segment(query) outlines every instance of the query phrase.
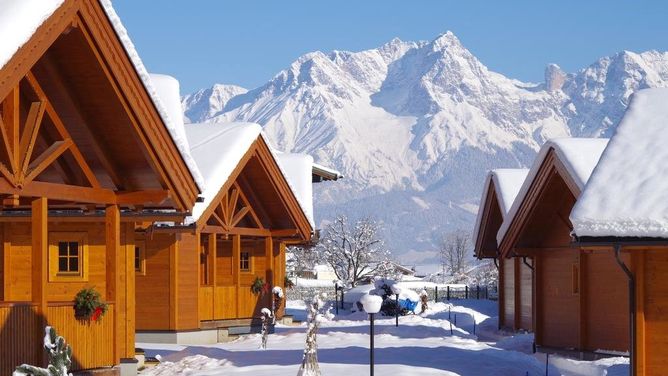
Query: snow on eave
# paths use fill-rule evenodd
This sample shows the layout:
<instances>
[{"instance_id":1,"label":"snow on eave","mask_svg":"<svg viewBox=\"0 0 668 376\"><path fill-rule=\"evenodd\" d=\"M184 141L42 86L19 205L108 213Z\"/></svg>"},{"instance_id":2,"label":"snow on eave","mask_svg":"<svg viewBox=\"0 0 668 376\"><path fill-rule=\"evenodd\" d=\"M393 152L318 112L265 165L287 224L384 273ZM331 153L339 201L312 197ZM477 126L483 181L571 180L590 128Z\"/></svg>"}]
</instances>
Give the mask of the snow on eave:
<instances>
[{"instance_id":1,"label":"snow on eave","mask_svg":"<svg viewBox=\"0 0 668 376\"><path fill-rule=\"evenodd\" d=\"M627 109L591 178L571 213L570 218L574 228L573 232L577 237L608 238L650 238L664 239L668 238L668 166L668 150L666 146L668 139L668 89L664 88L643 89L634 93Z\"/></svg>"},{"instance_id":2,"label":"snow on eave","mask_svg":"<svg viewBox=\"0 0 668 376\"><path fill-rule=\"evenodd\" d=\"M295 184L291 182L291 180L277 157L278 154L282 153L274 148L272 144L269 141L264 132L261 132L261 136L262 136L270 151L273 158L282 174L301 210L303 215L307 218L310 228L312 234L315 230L315 226L314 215L313 210L308 210L308 205L302 201L308 198L300 198L295 189ZM313 205L311 202L311 208ZM312 195L311 198L312 201Z\"/></svg>"},{"instance_id":3,"label":"snow on eave","mask_svg":"<svg viewBox=\"0 0 668 376\"><path fill-rule=\"evenodd\" d=\"M203 191L205 187L204 180L200 172L194 159L191 155L187 140L183 138L182 133L177 122L170 118L169 113L166 109L153 85L151 78L142 61L128 33L114 9L110 0L98 0L106 14L125 50L147 92L166 127L181 156L189 170L200 191Z\"/></svg>"},{"instance_id":4,"label":"snow on eave","mask_svg":"<svg viewBox=\"0 0 668 376\"><path fill-rule=\"evenodd\" d=\"M319 176L325 180L332 180L336 181L336 180L344 178L344 177L339 171L322 165L317 163L313 163L312 166L313 171L313 175Z\"/></svg>"},{"instance_id":5,"label":"snow on eave","mask_svg":"<svg viewBox=\"0 0 668 376\"><path fill-rule=\"evenodd\" d=\"M477 241L482 224L483 214L490 187L494 186L495 193L501 214L505 218L521 187L529 171L528 169L495 169L488 172L485 182L484 190L481 199L475 225L473 236L474 241Z\"/></svg>"},{"instance_id":6,"label":"snow on eave","mask_svg":"<svg viewBox=\"0 0 668 376\"><path fill-rule=\"evenodd\" d=\"M497 234L497 244L501 245L509 228L513 222L548 154L552 150L556 158L565 168L568 175L566 178L574 182L578 187L582 191L608 142L608 139L598 138L557 138L548 141L542 146L508 213L505 217Z\"/></svg>"},{"instance_id":7,"label":"snow on eave","mask_svg":"<svg viewBox=\"0 0 668 376\"><path fill-rule=\"evenodd\" d=\"M2 42L0 44L0 70L6 65L21 47L29 41L41 25L63 4L64 0L18 0L16 1L6 1L2 2L2 10L0 13L0 34Z\"/></svg>"}]
</instances>

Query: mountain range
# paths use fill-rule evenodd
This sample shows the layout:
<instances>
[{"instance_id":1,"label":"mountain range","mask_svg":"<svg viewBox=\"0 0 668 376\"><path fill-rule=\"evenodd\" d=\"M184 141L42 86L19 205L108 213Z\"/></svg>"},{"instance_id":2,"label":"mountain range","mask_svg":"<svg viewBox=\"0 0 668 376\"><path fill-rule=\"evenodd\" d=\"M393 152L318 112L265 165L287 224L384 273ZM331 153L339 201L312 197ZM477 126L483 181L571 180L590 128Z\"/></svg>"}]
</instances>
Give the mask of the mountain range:
<instances>
[{"instance_id":1,"label":"mountain range","mask_svg":"<svg viewBox=\"0 0 668 376\"><path fill-rule=\"evenodd\" d=\"M633 91L648 87L668 86L668 53L653 51L638 53L624 51L605 57L578 71L569 73L552 64L546 67L544 83L530 83L512 79L490 70L462 45L454 33L448 32L431 41L409 42L394 39L375 49L358 52L334 51L329 53L313 52L302 56L262 86L249 90L236 86L219 84L182 97L185 118L191 122L216 122L247 121L261 124L266 134L280 150L309 153L320 163L340 170L345 176L344 180L319 184L315 188L316 221L321 227L339 213L355 218L369 215L382 223L387 245L400 260L413 263L432 259L444 233L460 228L472 231L485 175L493 167L529 167L540 146L549 138L567 136L590 137L609 137L622 116Z\"/></svg>"}]
</instances>

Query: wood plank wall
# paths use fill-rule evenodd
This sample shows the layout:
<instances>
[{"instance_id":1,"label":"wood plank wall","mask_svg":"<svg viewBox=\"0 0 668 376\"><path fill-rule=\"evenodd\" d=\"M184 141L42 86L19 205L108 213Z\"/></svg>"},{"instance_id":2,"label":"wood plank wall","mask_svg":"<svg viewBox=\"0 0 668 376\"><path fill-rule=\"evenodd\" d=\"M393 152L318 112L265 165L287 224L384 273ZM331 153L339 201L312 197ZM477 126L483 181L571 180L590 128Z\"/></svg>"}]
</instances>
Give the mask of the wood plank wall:
<instances>
[{"instance_id":1,"label":"wood plank wall","mask_svg":"<svg viewBox=\"0 0 668 376\"><path fill-rule=\"evenodd\" d=\"M113 358L114 330L115 321L113 304L109 304L109 309L99 322L82 321L75 318L72 303L50 303L47 312L47 321L49 325L55 328L58 334L64 337L66 341L73 348L73 363L72 370L77 370L113 366L115 363ZM37 353L35 347L42 345L42 338L35 338L25 333L43 333L43 329L38 327L40 321L33 304L7 303L0 303L0 347L2 351L0 358L0 375L10 375L17 365L25 363L36 365L43 365L43 357L36 358Z\"/></svg>"}]
</instances>

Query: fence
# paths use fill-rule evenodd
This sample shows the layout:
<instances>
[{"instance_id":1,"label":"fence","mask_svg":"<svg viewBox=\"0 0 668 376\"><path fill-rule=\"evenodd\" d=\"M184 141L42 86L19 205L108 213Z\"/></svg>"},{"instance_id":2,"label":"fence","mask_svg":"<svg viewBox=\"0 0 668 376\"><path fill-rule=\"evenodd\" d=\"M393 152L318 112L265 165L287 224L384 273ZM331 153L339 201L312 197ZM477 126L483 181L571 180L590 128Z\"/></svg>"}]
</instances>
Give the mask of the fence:
<instances>
[{"instance_id":1,"label":"fence","mask_svg":"<svg viewBox=\"0 0 668 376\"><path fill-rule=\"evenodd\" d=\"M498 291L496 286L484 286L476 285L472 286L456 285L443 285L432 287L401 287L412 290L419 293L423 290L428 294L430 301L438 301L443 302L451 300L464 299L475 299L498 300ZM318 286L296 286L286 291L287 300L298 300L311 299L314 295L325 293L330 300L334 300L334 285L330 287Z\"/></svg>"}]
</instances>

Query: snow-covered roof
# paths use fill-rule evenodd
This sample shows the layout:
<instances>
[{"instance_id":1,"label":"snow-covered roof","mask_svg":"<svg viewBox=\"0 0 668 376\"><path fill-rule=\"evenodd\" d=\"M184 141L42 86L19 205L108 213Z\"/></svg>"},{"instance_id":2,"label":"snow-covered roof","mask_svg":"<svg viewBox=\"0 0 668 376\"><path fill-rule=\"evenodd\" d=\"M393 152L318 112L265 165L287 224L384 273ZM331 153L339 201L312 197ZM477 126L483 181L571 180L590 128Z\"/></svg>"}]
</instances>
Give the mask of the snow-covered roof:
<instances>
[{"instance_id":1,"label":"snow-covered roof","mask_svg":"<svg viewBox=\"0 0 668 376\"><path fill-rule=\"evenodd\" d=\"M0 40L0 69L4 67L7 63L22 46L29 41L32 36L41 25L63 4L64 0L1 0L0 5ZM191 173L199 188L203 189L203 179L189 151L188 145L178 121L171 119L170 115L172 111L167 109L160 99L157 91L126 30L112 6L111 0L98 0L104 10L118 37L125 49L139 76Z\"/></svg>"},{"instance_id":2,"label":"snow-covered roof","mask_svg":"<svg viewBox=\"0 0 668 376\"><path fill-rule=\"evenodd\" d=\"M340 179L344 177L339 171L322 165L317 163L313 163L312 166L313 174L319 176L324 180L336 180Z\"/></svg>"},{"instance_id":3,"label":"snow-covered roof","mask_svg":"<svg viewBox=\"0 0 668 376\"><path fill-rule=\"evenodd\" d=\"M195 204L191 216L185 219L188 224L196 222L211 203L217 194L226 182L247 151L258 138L262 138L268 146L281 172L298 202L310 225L314 228L313 206L311 172L313 158L305 154L281 153L274 150L262 132L262 127L255 123L233 122L235 123L202 123L188 124L184 126L186 135L191 148L191 152L204 179L203 201Z\"/></svg>"},{"instance_id":4,"label":"snow-covered roof","mask_svg":"<svg viewBox=\"0 0 668 376\"><path fill-rule=\"evenodd\" d=\"M493 186L499 204L502 217L505 217L510 209L528 173L529 169L495 169L489 171L485 182L483 194L480 203L473 235L473 239L477 239L482 220L484 203L489 193L489 189Z\"/></svg>"},{"instance_id":5,"label":"snow-covered roof","mask_svg":"<svg viewBox=\"0 0 668 376\"><path fill-rule=\"evenodd\" d=\"M312 170L313 161L313 157L309 155L300 153L275 153L278 163L281 168L295 195L310 223L314 224L313 195Z\"/></svg>"},{"instance_id":6,"label":"snow-covered roof","mask_svg":"<svg viewBox=\"0 0 668 376\"><path fill-rule=\"evenodd\" d=\"M203 123L201 124L188 124L184 127L191 149L191 153L202 175L205 187L202 192L204 200L195 204L192 211L192 215L186 219L186 223L195 223L211 203L250 147L260 136L262 129L260 125L253 123Z\"/></svg>"},{"instance_id":7,"label":"snow-covered roof","mask_svg":"<svg viewBox=\"0 0 668 376\"><path fill-rule=\"evenodd\" d=\"M574 231L577 236L614 237L653 237L668 238L668 88L642 90L634 93L628 108L585 189L571 213L570 218L574 226Z\"/></svg>"},{"instance_id":8,"label":"snow-covered roof","mask_svg":"<svg viewBox=\"0 0 668 376\"><path fill-rule=\"evenodd\" d=\"M563 164L570 178L578 187L582 191L608 142L608 139L598 138L557 138L548 141L542 146L508 213L505 217L497 234L497 241L500 246L504 237L519 209L533 182L550 150L554 150L555 157Z\"/></svg>"}]
</instances>

